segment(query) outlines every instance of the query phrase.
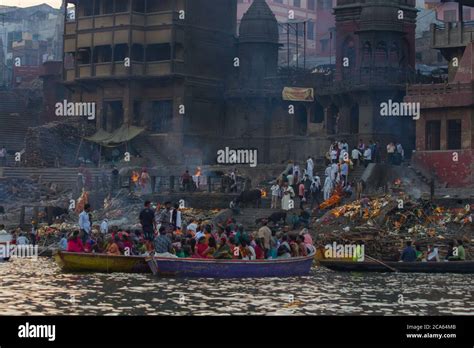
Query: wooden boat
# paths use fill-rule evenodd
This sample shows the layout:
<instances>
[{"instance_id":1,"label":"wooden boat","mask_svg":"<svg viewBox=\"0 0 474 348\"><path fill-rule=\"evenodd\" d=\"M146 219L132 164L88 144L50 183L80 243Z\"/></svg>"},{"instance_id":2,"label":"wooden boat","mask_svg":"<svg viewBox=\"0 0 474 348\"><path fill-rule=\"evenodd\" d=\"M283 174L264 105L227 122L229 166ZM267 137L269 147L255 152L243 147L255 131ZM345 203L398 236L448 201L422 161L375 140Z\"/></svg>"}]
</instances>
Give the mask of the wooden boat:
<instances>
[{"instance_id":1,"label":"wooden boat","mask_svg":"<svg viewBox=\"0 0 474 348\"><path fill-rule=\"evenodd\" d=\"M151 272L144 257L136 256L117 256L104 254L86 253L76 253L72 252L58 251L53 255L57 263L64 271L81 272L102 272L109 273L113 272L132 273L149 273Z\"/></svg>"},{"instance_id":2,"label":"wooden boat","mask_svg":"<svg viewBox=\"0 0 474 348\"><path fill-rule=\"evenodd\" d=\"M283 259L247 260L225 259L206 259L184 258L164 258L162 257L146 258L150 268L155 275L164 276L192 277L215 278L250 278L273 277L282 277L305 276L309 274L314 258L314 253L305 257L299 257Z\"/></svg>"},{"instance_id":3,"label":"wooden boat","mask_svg":"<svg viewBox=\"0 0 474 348\"><path fill-rule=\"evenodd\" d=\"M54 256L57 263L64 271L83 272L105 272L142 273L152 273L150 266L155 270L155 274L161 276L226 278L261 277L281 277L304 276L309 274L314 258L314 254L304 257L270 260L256 260L252 261L242 260L176 258L128 256L115 256L103 254L77 253L58 251Z\"/></svg>"},{"instance_id":4,"label":"wooden boat","mask_svg":"<svg viewBox=\"0 0 474 348\"><path fill-rule=\"evenodd\" d=\"M320 265L321 265L335 271L352 272L393 272L390 267L399 272L414 273L474 273L474 261L452 261L446 262L442 261L438 262L397 262L385 261L382 263L371 261L358 262L342 260L329 259L319 260Z\"/></svg>"}]
</instances>

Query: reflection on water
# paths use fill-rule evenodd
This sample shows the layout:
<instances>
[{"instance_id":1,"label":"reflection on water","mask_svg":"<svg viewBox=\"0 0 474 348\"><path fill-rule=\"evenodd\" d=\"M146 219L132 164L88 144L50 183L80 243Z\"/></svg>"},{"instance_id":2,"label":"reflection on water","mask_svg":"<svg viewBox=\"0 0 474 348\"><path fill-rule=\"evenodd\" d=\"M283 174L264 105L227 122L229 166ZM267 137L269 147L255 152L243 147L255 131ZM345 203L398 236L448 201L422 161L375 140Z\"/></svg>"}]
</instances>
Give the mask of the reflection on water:
<instances>
[{"instance_id":1,"label":"reflection on water","mask_svg":"<svg viewBox=\"0 0 474 348\"><path fill-rule=\"evenodd\" d=\"M17 259L0 265L0 310L2 315L37 315L41 314L56 315L68 314L77 315L230 315L258 314L263 315L416 315L461 315L474 314L474 301L472 293L474 279L471 275L415 274L402 274L338 273L319 268L313 270L311 276L281 279L275 278L243 280L185 279L158 279L150 275L134 274L70 274L61 272L52 259L40 258L36 260Z\"/></svg>"}]
</instances>

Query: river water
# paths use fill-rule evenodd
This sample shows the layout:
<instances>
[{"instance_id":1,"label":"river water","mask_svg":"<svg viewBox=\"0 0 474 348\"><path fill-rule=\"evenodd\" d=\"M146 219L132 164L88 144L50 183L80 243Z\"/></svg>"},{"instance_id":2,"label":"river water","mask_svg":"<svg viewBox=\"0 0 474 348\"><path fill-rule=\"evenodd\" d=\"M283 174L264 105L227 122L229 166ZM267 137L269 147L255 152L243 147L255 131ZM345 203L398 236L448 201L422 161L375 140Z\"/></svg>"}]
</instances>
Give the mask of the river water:
<instances>
[{"instance_id":1,"label":"river water","mask_svg":"<svg viewBox=\"0 0 474 348\"><path fill-rule=\"evenodd\" d=\"M308 277L274 278L242 280L189 279L157 278L147 274L74 274L62 272L51 258L16 259L0 264L0 314L5 315L219 315L433 315L474 315L474 277L467 275L447 274L339 273L320 268L314 268Z\"/></svg>"}]
</instances>

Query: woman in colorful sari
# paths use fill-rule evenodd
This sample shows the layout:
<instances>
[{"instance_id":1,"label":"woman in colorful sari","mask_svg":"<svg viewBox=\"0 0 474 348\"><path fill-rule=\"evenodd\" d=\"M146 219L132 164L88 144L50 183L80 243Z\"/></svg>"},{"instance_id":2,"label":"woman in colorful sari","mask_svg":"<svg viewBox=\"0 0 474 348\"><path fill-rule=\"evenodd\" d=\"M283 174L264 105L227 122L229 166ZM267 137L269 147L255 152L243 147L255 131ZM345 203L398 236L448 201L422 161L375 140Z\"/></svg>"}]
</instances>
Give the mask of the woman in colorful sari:
<instances>
[{"instance_id":1,"label":"woman in colorful sari","mask_svg":"<svg viewBox=\"0 0 474 348\"><path fill-rule=\"evenodd\" d=\"M119 240L119 236L117 235L116 234L114 241L108 245L106 252L109 255L121 255L120 250L118 244Z\"/></svg>"},{"instance_id":2,"label":"woman in colorful sari","mask_svg":"<svg viewBox=\"0 0 474 348\"><path fill-rule=\"evenodd\" d=\"M230 244L231 243L228 243L226 238L221 238L219 246L216 252L214 253L213 257L216 259L232 259L232 250Z\"/></svg>"},{"instance_id":3,"label":"woman in colorful sari","mask_svg":"<svg viewBox=\"0 0 474 348\"><path fill-rule=\"evenodd\" d=\"M206 239L203 235L199 240L195 247L195 254L194 252L193 258L207 258L208 243L207 245L206 240Z\"/></svg>"}]
</instances>

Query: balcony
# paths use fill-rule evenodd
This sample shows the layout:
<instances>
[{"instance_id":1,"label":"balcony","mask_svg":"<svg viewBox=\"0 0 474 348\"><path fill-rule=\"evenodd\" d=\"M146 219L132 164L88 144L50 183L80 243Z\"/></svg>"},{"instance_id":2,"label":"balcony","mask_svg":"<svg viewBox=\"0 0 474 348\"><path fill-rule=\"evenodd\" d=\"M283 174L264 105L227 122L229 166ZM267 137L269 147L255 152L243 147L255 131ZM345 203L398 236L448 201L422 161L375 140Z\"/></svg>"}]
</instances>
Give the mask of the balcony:
<instances>
[{"instance_id":1,"label":"balcony","mask_svg":"<svg viewBox=\"0 0 474 348\"><path fill-rule=\"evenodd\" d=\"M112 76L112 63L106 62L108 63L96 63L95 66L95 76L98 77L107 77Z\"/></svg>"},{"instance_id":2,"label":"balcony","mask_svg":"<svg viewBox=\"0 0 474 348\"><path fill-rule=\"evenodd\" d=\"M446 23L441 25L435 24L431 24L430 28L432 36L431 48L436 49L449 48L464 47L471 42L474 38L474 21L470 21L468 22L456 22Z\"/></svg>"},{"instance_id":3,"label":"balcony","mask_svg":"<svg viewBox=\"0 0 474 348\"><path fill-rule=\"evenodd\" d=\"M71 82L76 79L89 78L105 78L136 77L145 76L158 77L173 74L184 74L184 61L180 60L168 61L146 62L131 62L131 66L129 68L124 66L122 62L109 62L78 65L78 74L76 77L76 72L74 68L66 69L64 80L67 82Z\"/></svg>"},{"instance_id":4,"label":"balcony","mask_svg":"<svg viewBox=\"0 0 474 348\"><path fill-rule=\"evenodd\" d=\"M97 15L98 16L81 17L77 19L77 27L78 31L91 30L133 25L138 27L155 26L171 25L179 19L179 13L171 11L165 11L147 14L134 12L130 15L129 13L121 13ZM72 35L76 33L76 21L72 22L66 22L66 35Z\"/></svg>"},{"instance_id":5,"label":"balcony","mask_svg":"<svg viewBox=\"0 0 474 348\"><path fill-rule=\"evenodd\" d=\"M91 77L92 75L92 69L90 64L87 64L83 65L79 65L79 78L84 78Z\"/></svg>"}]
</instances>

